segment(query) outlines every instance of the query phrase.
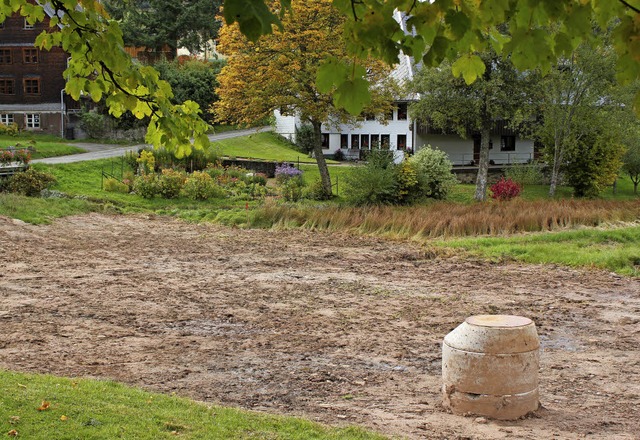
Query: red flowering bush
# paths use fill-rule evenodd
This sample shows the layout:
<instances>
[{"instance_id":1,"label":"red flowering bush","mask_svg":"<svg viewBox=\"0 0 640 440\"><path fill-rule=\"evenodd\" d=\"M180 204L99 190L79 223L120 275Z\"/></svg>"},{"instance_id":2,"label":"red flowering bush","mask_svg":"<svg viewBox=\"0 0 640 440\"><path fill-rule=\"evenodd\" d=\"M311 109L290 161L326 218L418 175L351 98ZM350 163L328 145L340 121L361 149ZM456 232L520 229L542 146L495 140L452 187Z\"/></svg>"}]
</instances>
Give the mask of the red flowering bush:
<instances>
[{"instance_id":1,"label":"red flowering bush","mask_svg":"<svg viewBox=\"0 0 640 440\"><path fill-rule=\"evenodd\" d=\"M505 179L503 176L499 181L490 187L491 193L492 191L491 197L498 200L503 201L507 201L519 196L522 188L519 184L515 182L510 179Z\"/></svg>"}]
</instances>

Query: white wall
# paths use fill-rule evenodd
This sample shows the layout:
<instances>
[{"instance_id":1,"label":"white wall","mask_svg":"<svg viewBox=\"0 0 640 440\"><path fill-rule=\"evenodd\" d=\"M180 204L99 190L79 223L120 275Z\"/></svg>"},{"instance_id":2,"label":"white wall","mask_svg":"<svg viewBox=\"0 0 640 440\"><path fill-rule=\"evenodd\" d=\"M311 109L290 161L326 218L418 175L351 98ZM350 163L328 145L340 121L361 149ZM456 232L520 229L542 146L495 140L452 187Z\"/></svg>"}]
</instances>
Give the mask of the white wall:
<instances>
[{"instance_id":1,"label":"white wall","mask_svg":"<svg viewBox=\"0 0 640 440\"><path fill-rule=\"evenodd\" d=\"M426 145L431 145L431 147L440 149L448 154L449 158L454 165L469 165L473 158L473 148L474 142L473 138L463 139L456 135L418 135L416 140L417 150ZM490 151L489 158L497 165L512 163L525 163L533 158L534 146L533 140L516 137L515 151L500 151L501 136L494 134L491 138L494 147Z\"/></svg>"},{"instance_id":2,"label":"white wall","mask_svg":"<svg viewBox=\"0 0 640 440\"><path fill-rule=\"evenodd\" d=\"M281 115L277 109L274 113L275 119L275 132L295 143L295 139L296 125L299 124L298 118L293 116L285 116Z\"/></svg>"}]
</instances>

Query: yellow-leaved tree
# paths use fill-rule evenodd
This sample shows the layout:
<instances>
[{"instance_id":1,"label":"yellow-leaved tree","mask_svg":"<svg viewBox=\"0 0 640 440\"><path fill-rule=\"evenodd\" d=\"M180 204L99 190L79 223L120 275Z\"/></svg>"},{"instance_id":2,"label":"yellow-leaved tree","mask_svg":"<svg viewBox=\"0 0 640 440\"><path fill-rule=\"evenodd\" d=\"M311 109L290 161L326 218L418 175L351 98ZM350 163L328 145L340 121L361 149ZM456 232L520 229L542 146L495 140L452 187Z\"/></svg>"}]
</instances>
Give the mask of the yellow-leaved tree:
<instances>
[{"instance_id":1,"label":"yellow-leaved tree","mask_svg":"<svg viewBox=\"0 0 640 440\"><path fill-rule=\"evenodd\" d=\"M247 125L271 116L276 109L284 115L295 115L303 122L313 126L315 139L313 151L319 168L323 189L327 195L331 195L331 182L326 162L322 153L321 134L322 123L357 123L357 119L337 106L345 104L348 109L352 88L342 90L331 85L325 86L316 83L318 69L327 58L334 60L338 69L350 60L345 43L342 38L345 18L332 4L332 0L315 0L311 2L299 0L292 2L292 10L283 16L281 28L274 27L272 32L251 43L241 32L237 23L223 26L220 32L218 50L228 57L227 64L217 77L219 84L217 92L220 98L214 108L217 120ZM383 115L391 109L397 88L389 77L390 67L379 61L371 60L362 66L353 64L351 69L346 69L341 73L347 83L350 79L357 82L356 87L367 87L366 81L358 78L364 68L368 81L374 85L370 91L371 98L365 108L367 114ZM269 4L274 9L280 5L279 0Z\"/></svg>"}]
</instances>

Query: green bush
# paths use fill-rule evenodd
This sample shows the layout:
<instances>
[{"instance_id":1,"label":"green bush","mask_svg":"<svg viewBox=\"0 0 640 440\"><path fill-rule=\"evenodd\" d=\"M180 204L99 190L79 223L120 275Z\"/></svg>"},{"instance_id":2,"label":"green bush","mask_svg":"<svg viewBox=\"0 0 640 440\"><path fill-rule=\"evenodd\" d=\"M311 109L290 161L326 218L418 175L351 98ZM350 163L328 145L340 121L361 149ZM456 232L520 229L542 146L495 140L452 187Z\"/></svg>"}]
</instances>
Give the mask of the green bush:
<instances>
[{"instance_id":1,"label":"green bush","mask_svg":"<svg viewBox=\"0 0 640 440\"><path fill-rule=\"evenodd\" d=\"M108 192L129 193L129 187L126 183L121 182L114 178L108 178L104 180L103 185L104 190Z\"/></svg>"},{"instance_id":2,"label":"green bush","mask_svg":"<svg viewBox=\"0 0 640 440\"><path fill-rule=\"evenodd\" d=\"M304 181L299 177L290 178L283 181L278 186L280 193L285 200L293 202L300 200L303 196L304 192Z\"/></svg>"},{"instance_id":3,"label":"green bush","mask_svg":"<svg viewBox=\"0 0 640 440\"><path fill-rule=\"evenodd\" d=\"M510 179L523 187L526 185L539 185L544 183L543 165L538 162L534 162L529 164L515 164L505 168L504 172L504 176L506 179Z\"/></svg>"},{"instance_id":4,"label":"green bush","mask_svg":"<svg viewBox=\"0 0 640 440\"><path fill-rule=\"evenodd\" d=\"M206 200L212 198L219 198L224 196L224 192L223 188L219 186L209 174L203 171L195 171L186 180L182 190L183 194L187 197L193 200Z\"/></svg>"},{"instance_id":5,"label":"green bush","mask_svg":"<svg viewBox=\"0 0 640 440\"><path fill-rule=\"evenodd\" d=\"M317 200L319 201L328 200L332 197L332 193L327 193L322 183L321 179L316 179L309 187L306 192L305 197L312 200Z\"/></svg>"},{"instance_id":6,"label":"green bush","mask_svg":"<svg viewBox=\"0 0 640 440\"><path fill-rule=\"evenodd\" d=\"M94 139L98 139L103 138L107 130L106 123L107 125L107 117L97 112L91 111L85 111L80 114L80 127L86 132L88 137Z\"/></svg>"},{"instance_id":7,"label":"green bush","mask_svg":"<svg viewBox=\"0 0 640 440\"><path fill-rule=\"evenodd\" d=\"M397 192L398 202L401 204L408 204L420 196L419 186L418 172L414 164L408 161L403 161L402 163L396 166L396 177L398 185Z\"/></svg>"},{"instance_id":8,"label":"green bush","mask_svg":"<svg viewBox=\"0 0 640 440\"><path fill-rule=\"evenodd\" d=\"M38 196L41 191L56 183L56 177L50 174L31 168L25 171L15 174L8 179L7 185L8 191L28 196Z\"/></svg>"},{"instance_id":9,"label":"green bush","mask_svg":"<svg viewBox=\"0 0 640 440\"><path fill-rule=\"evenodd\" d=\"M446 198L452 188L456 185L457 181L456 177L452 173L452 164L445 153L440 150L431 148L429 144L422 148L408 160L416 170L418 182L417 188L419 195L437 199L442 199Z\"/></svg>"},{"instance_id":10,"label":"green bush","mask_svg":"<svg viewBox=\"0 0 640 440\"><path fill-rule=\"evenodd\" d=\"M175 198L179 196L186 179L186 175L182 172L170 169L163 169L161 174L158 179L158 194L162 197L168 199Z\"/></svg>"},{"instance_id":11,"label":"green bush","mask_svg":"<svg viewBox=\"0 0 640 440\"><path fill-rule=\"evenodd\" d=\"M389 151L383 150L372 150L368 156L368 161L365 166L357 167L353 167L345 177L346 186L344 195L348 203L359 206L367 205L388 204L394 204L398 203L398 176L395 164L393 162L393 156Z\"/></svg>"},{"instance_id":12,"label":"green bush","mask_svg":"<svg viewBox=\"0 0 640 440\"><path fill-rule=\"evenodd\" d=\"M143 174L135 177L133 185L133 191L140 196L148 199L152 198L157 195L159 190L158 185L158 179L156 174L151 173L149 174Z\"/></svg>"},{"instance_id":13,"label":"green bush","mask_svg":"<svg viewBox=\"0 0 640 440\"><path fill-rule=\"evenodd\" d=\"M19 129L17 124L16 123L12 123L7 125L0 123L0 135L4 135L15 136L19 133Z\"/></svg>"},{"instance_id":14,"label":"green bush","mask_svg":"<svg viewBox=\"0 0 640 440\"><path fill-rule=\"evenodd\" d=\"M296 140L295 145L297 150L303 153L308 153L314 150L314 148L316 141L316 135L313 126L309 124L304 124L300 126L296 126L295 130L296 136Z\"/></svg>"}]
</instances>

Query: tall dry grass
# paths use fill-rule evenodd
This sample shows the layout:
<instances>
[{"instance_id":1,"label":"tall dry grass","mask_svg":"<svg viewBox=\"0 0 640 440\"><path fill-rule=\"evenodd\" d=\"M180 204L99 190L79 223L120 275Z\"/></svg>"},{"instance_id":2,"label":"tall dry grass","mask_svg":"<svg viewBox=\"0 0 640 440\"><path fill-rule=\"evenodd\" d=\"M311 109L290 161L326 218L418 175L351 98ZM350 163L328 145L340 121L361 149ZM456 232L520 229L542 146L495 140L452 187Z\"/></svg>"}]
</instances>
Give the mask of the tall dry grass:
<instances>
[{"instance_id":1,"label":"tall dry grass","mask_svg":"<svg viewBox=\"0 0 640 440\"><path fill-rule=\"evenodd\" d=\"M278 228L300 227L327 230L349 230L361 233L403 238L491 235L511 234L521 232L547 231L622 222L636 222L640 220L640 201L570 200L538 201L515 200L500 203L490 202L471 204L460 204L440 202L425 206L405 207L393 207L387 206L358 208L333 206L315 207L296 207L273 204L267 205L255 216L259 224Z\"/></svg>"}]
</instances>

